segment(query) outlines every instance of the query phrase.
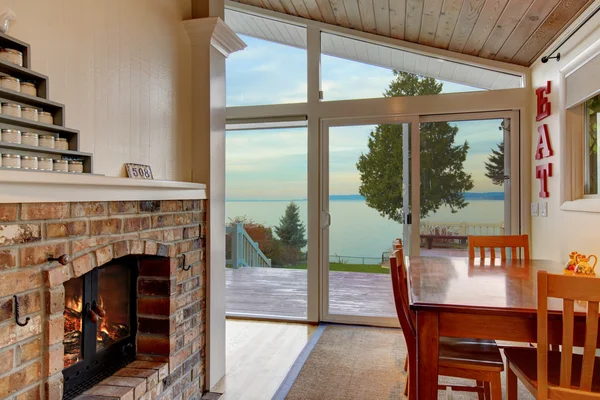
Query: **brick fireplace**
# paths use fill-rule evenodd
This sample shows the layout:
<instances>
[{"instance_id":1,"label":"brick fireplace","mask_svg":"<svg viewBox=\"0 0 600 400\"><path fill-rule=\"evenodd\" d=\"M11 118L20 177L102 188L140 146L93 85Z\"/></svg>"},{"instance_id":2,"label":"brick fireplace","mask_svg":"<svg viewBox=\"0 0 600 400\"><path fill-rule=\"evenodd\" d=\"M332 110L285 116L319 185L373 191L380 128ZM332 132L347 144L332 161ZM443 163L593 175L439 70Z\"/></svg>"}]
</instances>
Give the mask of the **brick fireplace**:
<instances>
[{"instance_id":1,"label":"brick fireplace","mask_svg":"<svg viewBox=\"0 0 600 400\"><path fill-rule=\"evenodd\" d=\"M130 359L123 358L124 365L113 365L108 373L98 375L96 384L82 389L82 397L97 396L130 400L179 399L198 399L204 390L205 358L205 264L204 260L205 200L165 200L161 201L136 201L0 204L0 397L21 400L43 398L53 400L75 395L64 391L66 376L75 381L96 363L102 368L102 351L127 338L131 338ZM96 342L99 358L90 363L89 351L82 355L78 343L84 328L73 325L73 316L92 326L91 347ZM101 276L109 276L118 264L128 278L115 278L110 284L103 284ZM78 285L94 280L95 289L79 299ZM124 291L128 299L115 300ZM119 288L109 294L107 287ZM72 303L82 301L81 307Z\"/></svg>"}]
</instances>

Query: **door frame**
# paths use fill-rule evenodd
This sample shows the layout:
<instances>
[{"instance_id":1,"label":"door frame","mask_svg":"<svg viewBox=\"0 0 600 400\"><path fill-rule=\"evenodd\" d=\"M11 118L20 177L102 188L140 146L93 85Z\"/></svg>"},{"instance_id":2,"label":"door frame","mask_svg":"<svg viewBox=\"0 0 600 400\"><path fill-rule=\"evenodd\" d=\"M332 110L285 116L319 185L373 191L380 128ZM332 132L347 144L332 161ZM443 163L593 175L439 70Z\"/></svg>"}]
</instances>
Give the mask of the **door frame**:
<instances>
[{"instance_id":1,"label":"door frame","mask_svg":"<svg viewBox=\"0 0 600 400\"><path fill-rule=\"evenodd\" d=\"M396 115L394 116L360 117L326 118L320 120L319 141L319 170L320 174L319 191L319 283L319 302L321 321L327 322L394 327L399 327L397 316L387 317L329 314L329 236L328 229L331 222L328 212L329 197L329 130L331 127L410 123L410 130L412 158L411 163L411 184L419 186L420 180L419 166L420 162L419 115ZM413 191L410 199L413 212L411 230L411 243L406 248L410 254L418 256L420 251L419 224L419 216L420 200L419 191Z\"/></svg>"},{"instance_id":2,"label":"door frame","mask_svg":"<svg viewBox=\"0 0 600 400\"><path fill-rule=\"evenodd\" d=\"M466 113L457 113L430 115L406 115L354 117L321 118L319 125L319 215L318 223L319 263L319 283L309 279L308 284L318 284L320 321L326 322L391 327L399 327L397 317L358 316L329 314L329 246L328 228L331 222L327 215L329 188L329 127L410 123L411 129L411 185L420 187L420 124L426 122L451 122L496 119L507 119L511 121L509 134L505 134L505 149L509 147L509 171L510 179L509 200L505 199L505 234L521 234L521 209L520 198L521 184L520 146L521 142L520 127L520 114L518 110L508 110ZM420 190L412 190L411 200L412 220L410 245L404 247L414 256L420 255ZM506 210L509 210L510 220L506 219Z\"/></svg>"}]
</instances>

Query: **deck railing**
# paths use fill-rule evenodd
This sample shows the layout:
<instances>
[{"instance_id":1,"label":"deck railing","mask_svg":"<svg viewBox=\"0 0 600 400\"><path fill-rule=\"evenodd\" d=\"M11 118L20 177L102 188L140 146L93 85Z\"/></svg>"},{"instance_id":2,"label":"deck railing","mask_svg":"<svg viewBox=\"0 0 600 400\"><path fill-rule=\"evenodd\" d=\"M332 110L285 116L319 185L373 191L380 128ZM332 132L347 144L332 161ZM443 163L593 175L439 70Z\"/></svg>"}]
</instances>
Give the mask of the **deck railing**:
<instances>
[{"instance_id":1,"label":"deck railing","mask_svg":"<svg viewBox=\"0 0 600 400\"><path fill-rule=\"evenodd\" d=\"M444 222L422 221L420 225L420 230L421 234L442 234L460 236L466 236L471 235L475 236L490 235L504 235L504 223L489 223L483 222L479 223L467 222Z\"/></svg>"},{"instance_id":2,"label":"deck railing","mask_svg":"<svg viewBox=\"0 0 600 400\"><path fill-rule=\"evenodd\" d=\"M242 223L238 223L231 226L226 227L226 233L231 235L231 259L226 260L226 265L230 265L234 268L247 267L252 267L271 268L271 260L260 250L259 246L246 232Z\"/></svg>"}]
</instances>

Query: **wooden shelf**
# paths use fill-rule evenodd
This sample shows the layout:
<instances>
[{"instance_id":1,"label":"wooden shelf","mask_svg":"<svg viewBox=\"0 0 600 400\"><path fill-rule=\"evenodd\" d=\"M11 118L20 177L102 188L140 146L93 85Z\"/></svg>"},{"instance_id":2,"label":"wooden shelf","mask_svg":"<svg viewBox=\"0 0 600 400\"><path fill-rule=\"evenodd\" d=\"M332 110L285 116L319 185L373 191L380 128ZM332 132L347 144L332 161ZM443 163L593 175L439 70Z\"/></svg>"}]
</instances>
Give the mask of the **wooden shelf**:
<instances>
[{"instance_id":1,"label":"wooden shelf","mask_svg":"<svg viewBox=\"0 0 600 400\"><path fill-rule=\"evenodd\" d=\"M84 172L84 173L65 172L59 171L37 170L29 169L4 167L0 166L0 170L7 171L25 172L46 173L64 174L75 175L86 175L105 176L103 175L93 174Z\"/></svg>"},{"instance_id":2,"label":"wooden shelf","mask_svg":"<svg viewBox=\"0 0 600 400\"><path fill-rule=\"evenodd\" d=\"M38 146L34 146L22 144L18 144L0 141L0 148L6 148L27 151L32 151L42 153L63 155L75 157L90 157L93 155L90 153L82 152L70 150L64 150L52 149Z\"/></svg>"},{"instance_id":3,"label":"wooden shelf","mask_svg":"<svg viewBox=\"0 0 600 400\"><path fill-rule=\"evenodd\" d=\"M39 96L46 99L49 97L48 90L48 77L44 75L31 70L20 66L10 62L0 60L0 72L22 80L35 82L37 87L38 95Z\"/></svg>"},{"instance_id":4,"label":"wooden shelf","mask_svg":"<svg viewBox=\"0 0 600 400\"><path fill-rule=\"evenodd\" d=\"M29 130L33 130L37 133L59 134L68 140L69 144L69 148L79 149L78 136L80 131L56 125L53 125L29 120L22 118L14 117L0 113L0 127L5 129L5 125L10 125L10 128L28 128Z\"/></svg>"},{"instance_id":5,"label":"wooden shelf","mask_svg":"<svg viewBox=\"0 0 600 400\"><path fill-rule=\"evenodd\" d=\"M31 106L36 108L40 108L53 114L54 120L56 125L65 126L64 109L64 105L56 102L35 96L28 95L28 94L0 87L0 98L23 105Z\"/></svg>"},{"instance_id":6,"label":"wooden shelf","mask_svg":"<svg viewBox=\"0 0 600 400\"><path fill-rule=\"evenodd\" d=\"M44 147L10 143L0 141L0 151L7 149L13 151L17 154L66 159L83 159L84 174L89 175L93 173L92 154L79 151L79 131L65 127L65 105L49 100L48 77L31 69L31 49L29 44L5 34L0 33L0 47L17 50L23 53L23 66L0 60L0 76L8 75L17 79L34 83L37 90L37 96L32 96L28 94L0 87L0 102L8 102L40 109L49 112L53 115L54 124L33 121L4 114L0 114L0 129L11 129L55 136L67 139L69 150L48 149ZM0 167L1 170L20 171L24 170ZM65 173L56 171L55 173L77 175L73 173Z\"/></svg>"},{"instance_id":7,"label":"wooden shelf","mask_svg":"<svg viewBox=\"0 0 600 400\"><path fill-rule=\"evenodd\" d=\"M0 47L13 49L19 51L23 54L23 66L26 68L30 68L31 64L30 61L30 45L24 42L9 35L0 32Z\"/></svg>"}]
</instances>

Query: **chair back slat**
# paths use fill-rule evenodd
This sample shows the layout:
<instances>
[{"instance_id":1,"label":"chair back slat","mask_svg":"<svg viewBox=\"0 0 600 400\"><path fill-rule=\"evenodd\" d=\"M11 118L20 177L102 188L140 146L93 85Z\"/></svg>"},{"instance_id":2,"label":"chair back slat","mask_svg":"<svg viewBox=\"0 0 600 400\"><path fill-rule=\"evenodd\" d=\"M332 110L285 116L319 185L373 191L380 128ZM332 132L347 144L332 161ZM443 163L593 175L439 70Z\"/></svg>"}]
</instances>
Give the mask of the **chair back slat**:
<instances>
[{"instance_id":1,"label":"chair back slat","mask_svg":"<svg viewBox=\"0 0 600 400\"><path fill-rule=\"evenodd\" d=\"M570 299L565 299L563 305L563 323L562 346L560 378L560 386L566 388L571 388L572 359L573 347L574 317L574 301Z\"/></svg>"},{"instance_id":2,"label":"chair back slat","mask_svg":"<svg viewBox=\"0 0 600 400\"><path fill-rule=\"evenodd\" d=\"M538 348L537 352L538 394L537 399L600 399L600 393L591 393L594 373L594 368L596 357L596 348L598 337L598 329L600 286L600 279L554 274L549 274L545 271L538 271L538 317L537 322ZM560 387L548 387L548 301L549 297L563 299L563 319L562 348L560 374ZM579 387L575 389L572 385L572 368L575 320L574 305L576 300L587 302L585 336Z\"/></svg>"},{"instance_id":3,"label":"chair back slat","mask_svg":"<svg viewBox=\"0 0 600 400\"><path fill-rule=\"evenodd\" d=\"M409 307L408 292L407 282L403 257L403 251L401 246L394 251L393 255L390 259L390 265L395 304L398 317L407 345L409 356L414 356L413 352L416 348L416 331Z\"/></svg>"},{"instance_id":4,"label":"chair back slat","mask_svg":"<svg viewBox=\"0 0 600 400\"><path fill-rule=\"evenodd\" d=\"M586 320L586 329L581 377L580 385L580 389L584 391L591 391L593 378L598 330L599 303L591 300L588 305Z\"/></svg>"},{"instance_id":5,"label":"chair back slat","mask_svg":"<svg viewBox=\"0 0 600 400\"><path fill-rule=\"evenodd\" d=\"M509 235L487 236L476 236L470 235L468 237L469 255L470 260L475 258L475 248L479 248L480 258L485 259L485 250L489 248L491 260L496 258L496 249L500 249L500 258L505 261L506 258L506 249L511 248L511 255L513 259L518 259L518 254L517 249L523 249L523 259L528 260L529 258L529 242L528 235Z\"/></svg>"}]
</instances>

